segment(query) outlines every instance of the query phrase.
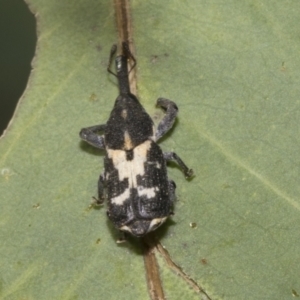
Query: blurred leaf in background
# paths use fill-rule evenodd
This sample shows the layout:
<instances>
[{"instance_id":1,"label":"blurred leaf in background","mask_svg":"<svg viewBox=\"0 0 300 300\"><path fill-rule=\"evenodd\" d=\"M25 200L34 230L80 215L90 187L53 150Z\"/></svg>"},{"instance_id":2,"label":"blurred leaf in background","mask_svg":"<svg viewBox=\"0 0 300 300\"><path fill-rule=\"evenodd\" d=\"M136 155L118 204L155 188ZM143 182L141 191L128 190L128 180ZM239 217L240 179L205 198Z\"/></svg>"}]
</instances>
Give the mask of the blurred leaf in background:
<instances>
[{"instance_id":1,"label":"blurred leaf in background","mask_svg":"<svg viewBox=\"0 0 300 300\"><path fill-rule=\"evenodd\" d=\"M27 83L31 68L30 64L34 54L36 43L36 20L26 4L23 0L2 0L0 3L0 136L6 127L12 116L18 100L24 91Z\"/></svg>"}]
</instances>

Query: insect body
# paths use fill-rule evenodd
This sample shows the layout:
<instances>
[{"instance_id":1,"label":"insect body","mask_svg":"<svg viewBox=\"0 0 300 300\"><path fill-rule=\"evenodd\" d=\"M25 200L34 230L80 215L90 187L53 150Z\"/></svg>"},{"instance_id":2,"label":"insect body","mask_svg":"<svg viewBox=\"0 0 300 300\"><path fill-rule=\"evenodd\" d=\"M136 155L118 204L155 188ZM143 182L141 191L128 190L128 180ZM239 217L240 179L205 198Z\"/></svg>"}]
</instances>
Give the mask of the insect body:
<instances>
[{"instance_id":1,"label":"insect body","mask_svg":"<svg viewBox=\"0 0 300 300\"><path fill-rule=\"evenodd\" d=\"M183 171L186 177L190 177L193 173L174 152L163 153L156 143L172 126L175 120L178 109L175 103L167 99L161 98L157 99L157 105L165 109L166 114L155 130L153 122L136 97L130 92L127 63L130 58L135 61L126 42L122 44L122 55L115 57L117 75L110 70L110 65L116 50L116 45L112 47L109 63L108 70L118 78L120 93L115 102L114 107L106 124L98 125L81 129L80 136L83 140L100 149L105 149L106 153L104 161L105 171L100 175L98 185L98 203L102 203L106 198L108 202L108 217L119 230L130 233L136 237L140 237L157 228L163 223L172 212L172 208L175 197L175 183L167 178L166 161L175 160Z\"/></svg>"}]
</instances>

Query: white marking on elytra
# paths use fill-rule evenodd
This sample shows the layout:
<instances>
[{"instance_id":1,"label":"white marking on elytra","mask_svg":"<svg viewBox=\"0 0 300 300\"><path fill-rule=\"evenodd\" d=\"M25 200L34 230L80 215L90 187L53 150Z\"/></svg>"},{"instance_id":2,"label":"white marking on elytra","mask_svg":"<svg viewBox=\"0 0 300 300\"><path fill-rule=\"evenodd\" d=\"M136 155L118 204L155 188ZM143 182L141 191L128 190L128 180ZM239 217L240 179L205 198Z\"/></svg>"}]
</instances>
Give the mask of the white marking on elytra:
<instances>
[{"instance_id":1,"label":"white marking on elytra","mask_svg":"<svg viewBox=\"0 0 300 300\"><path fill-rule=\"evenodd\" d=\"M156 229L166 221L167 217L164 217L160 218L156 218L152 220L151 221L148 228L146 233L152 231ZM126 225L123 226L119 228L119 229L123 231L126 231L132 233L132 231L130 227Z\"/></svg>"},{"instance_id":2,"label":"white marking on elytra","mask_svg":"<svg viewBox=\"0 0 300 300\"><path fill-rule=\"evenodd\" d=\"M166 221L167 217L163 217L161 218L157 218L152 220L149 226L149 228L147 232L149 232L156 229L158 227Z\"/></svg>"},{"instance_id":3,"label":"white marking on elytra","mask_svg":"<svg viewBox=\"0 0 300 300\"><path fill-rule=\"evenodd\" d=\"M123 193L118 196L112 198L111 201L114 204L118 205L122 205L124 201L125 201L129 198L130 194L130 190L128 187Z\"/></svg>"},{"instance_id":4,"label":"white marking on elytra","mask_svg":"<svg viewBox=\"0 0 300 300\"><path fill-rule=\"evenodd\" d=\"M146 196L148 200L149 199L154 198L155 196L157 191L159 191L159 188L158 187L146 188L145 188L141 186L140 185L137 189L139 197L140 196Z\"/></svg>"},{"instance_id":5,"label":"white marking on elytra","mask_svg":"<svg viewBox=\"0 0 300 300\"><path fill-rule=\"evenodd\" d=\"M128 188L137 188L137 175L143 176L145 173L145 164L147 160L147 154L150 149L152 141L148 140L133 149L133 160L128 161L126 158L126 152L123 150L117 150L107 149L108 158L112 159L114 168L118 171L119 180L122 181L127 177L129 185ZM118 200L117 206L122 204L121 199L126 200L123 197Z\"/></svg>"},{"instance_id":6,"label":"white marking on elytra","mask_svg":"<svg viewBox=\"0 0 300 300\"><path fill-rule=\"evenodd\" d=\"M121 231L126 231L132 233L132 232L131 228L125 225L119 228Z\"/></svg>"}]
</instances>

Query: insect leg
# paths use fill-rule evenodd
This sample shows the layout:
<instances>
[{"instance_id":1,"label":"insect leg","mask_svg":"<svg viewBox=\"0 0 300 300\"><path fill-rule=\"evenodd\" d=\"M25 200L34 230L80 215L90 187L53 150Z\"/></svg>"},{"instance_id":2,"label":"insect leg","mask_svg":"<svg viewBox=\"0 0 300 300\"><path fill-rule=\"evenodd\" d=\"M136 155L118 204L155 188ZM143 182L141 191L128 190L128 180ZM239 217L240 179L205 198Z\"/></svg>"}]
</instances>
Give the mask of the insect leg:
<instances>
[{"instance_id":1,"label":"insect leg","mask_svg":"<svg viewBox=\"0 0 300 300\"><path fill-rule=\"evenodd\" d=\"M175 196L176 185L174 181L172 180L167 181L169 182L169 193L170 199L172 203L174 202L176 197Z\"/></svg>"},{"instance_id":2,"label":"insect leg","mask_svg":"<svg viewBox=\"0 0 300 300\"><path fill-rule=\"evenodd\" d=\"M157 106L159 106L165 109L166 113L164 117L159 124L156 131L156 137L155 135L156 141L157 141L171 129L175 121L178 110L178 108L176 104L172 101L164 98L158 98L157 102Z\"/></svg>"},{"instance_id":3,"label":"insect leg","mask_svg":"<svg viewBox=\"0 0 300 300\"><path fill-rule=\"evenodd\" d=\"M105 199L105 189L104 191L105 180L104 173L100 174L98 182L98 199L95 197L93 197L93 205L98 206L102 205Z\"/></svg>"},{"instance_id":4,"label":"insect leg","mask_svg":"<svg viewBox=\"0 0 300 300\"><path fill-rule=\"evenodd\" d=\"M104 173L103 173L101 174L100 174L98 182L98 199L102 204L104 201L105 197L105 193L104 189L105 181Z\"/></svg>"},{"instance_id":5,"label":"insect leg","mask_svg":"<svg viewBox=\"0 0 300 300\"><path fill-rule=\"evenodd\" d=\"M104 139L103 136L99 135L98 132L105 130L106 124L100 124L102 125L98 125L81 129L80 134L81 139L87 142L93 146L100 149L104 149L105 147Z\"/></svg>"},{"instance_id":6,"label":"insect leg","mask_svg":"<svg viewBox=\"0 0 300 300\"><path fill-rule=\"evenodd\" d=\"M180 168L183 172L186 178L189 178L193 176L193 170L188 168L185 164L177 154L173 152L165 152L163 153L165 161L174 161L178 164Z\"/></svg>"}]
</instances>

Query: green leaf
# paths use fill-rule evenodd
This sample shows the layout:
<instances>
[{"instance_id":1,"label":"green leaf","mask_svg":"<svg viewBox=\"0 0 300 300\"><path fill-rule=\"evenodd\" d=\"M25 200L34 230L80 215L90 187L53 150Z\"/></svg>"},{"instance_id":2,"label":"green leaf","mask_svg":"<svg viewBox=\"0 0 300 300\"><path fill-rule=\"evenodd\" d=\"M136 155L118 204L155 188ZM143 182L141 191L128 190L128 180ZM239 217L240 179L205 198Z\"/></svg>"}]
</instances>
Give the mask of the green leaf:
<instances>
[{"instance_id":1,"label":"green leaf","mask_svg":"<svg viewBox=\"0 0 300 300\"><path fill-rule=\"evenodd\" d=\"M174 164L169 169L169 176L176 181L178 198L174 217L157 233L173 260L185 273L202 287L212 299L288 299L300 295L298 264L300 259L299 174L300 62L299 19L300 3L293 1L185 1L148 1L132 0L131 4L138 65L138 89L141 102L156 121L164 114L153 105L159 96L173 99L179 107L179 116L174 129L160 144L165 151L175 151L197 174L189 183ZM20 103L11 125L0 143L0 193L1 197L0 226L0 297L4 299L148 299L143 259L138 244L132 241L120 246L115 244L118 234L106 217L105 208L99 210L89 209L92 196L96 195L96 183L103 166L102 160L104 154L81 142L78 136L79 128L106 122L118 92L114 78L107 74L106 67L110 47L117 39L112 3L100 1L77 1L71 4L66 1L52 0L47 1L31 0L31 7L37 14L39 29L37 53L28 87ZM192 299L200 297L159 258L164 289L168 299Z\"/></svg>"}]
</instances>

